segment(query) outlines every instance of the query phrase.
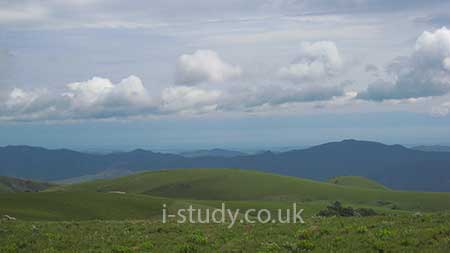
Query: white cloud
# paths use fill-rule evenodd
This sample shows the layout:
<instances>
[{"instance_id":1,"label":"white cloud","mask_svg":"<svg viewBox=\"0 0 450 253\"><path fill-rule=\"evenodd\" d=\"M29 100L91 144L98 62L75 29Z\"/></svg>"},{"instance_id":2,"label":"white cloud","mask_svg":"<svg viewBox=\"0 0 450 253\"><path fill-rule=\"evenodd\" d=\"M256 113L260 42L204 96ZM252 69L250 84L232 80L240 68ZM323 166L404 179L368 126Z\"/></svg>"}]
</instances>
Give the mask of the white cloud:
<instances>
[{"instance_id":1,"label":"white cloud","mask_svg":"<svg viewBox=\"0 0 450 253\"><path fill-rule=\"evenodd\" d=\"M177 63L176 80L178 84L185 85L193 85L206 82L213 82L211 83L223 82L240 76L242 72L241 68L230 64L223 61L217 53L211 50L198 50L192 54L184 54L180 56Z\"/></svg>"},{"instance_id":2,"label":"white cloud","mask_svg":"<svg viewBox=\"0 0 450 253\"><path fill-rule=\"evenodd\" d=\"M24 121L32 120L49 119L53 117L57 111L57 108L64 103L63 99L54 97L45 90L40 90L26 91L15 87L7 96L4 102L0 104L0 120Z\"/></svg>"},{"instance_id":3,"label":"white cloud","mask_svg":"<svg viewBox=\"0 0 450 253\"><path fill-rule=\"evenodd\" d=\"M205 90L200 88L188 86L177 86L173 87L169 87L163 90L161 98L162 98L162 110L170 112L201 112L212 111L216 109L218 105L222 92L215 90Z\"/></svg>"},{"instance_id":4,"label":"white cloud","mask_svg":"<svg viewBox=\"0 0 450 253\"><path fill-rule=\"evenodd\" d=\"M334 43L329 41L321 41L313 43L302 43L300 47L300 52L296 59L288 66L281 68L279 72L280 77L295 82L313 81L322 80L334 76L339 73L343 65L343 61L339 52L339 51Z\"/></svg>"},{"instance_id":5,"label":"white cloud","mask_svg":"<svg viewBox=\"0 0 450 253\"><path fill-rule=\"evenodd\" d=\"M72 83L67 85L69 91L62 95L71 99L73 108L91 108L97 106L113 107L124 106L130 106L143 107L151 105L151 99L140 78L135 76L131 76L114 85L109 79L95 77L88 81Z\"/></svg>"},{"instance_id":6,"label":"white cloud","mask_svg":"<svg viewBox=\"0 0 450 253\"><path fill-rule=\"evenodd\" d=\"M391 63L387 69L388 76L389 74L391 79L380 79L368 86L367 90L359 95L359 98L379 101L387 99L400 99L415 98L444 95L450 92L450 70L449 66L450 52L450 31L445 27L431 32L426 31L417 39L414 51L409 57L398 58Z\"/></svg>"},{"instance_id":7,"label":"white cloud","mask_svg":"<svg viewBox=\"0 0 450 253\"><path fill-rule=\"evenodd\" d=\"M10 109L17 108L24 108L31 104L38 96L37 94L30 92L26 92L21 89L15 88L14 88L9 95L9 96L5 103L6 107Z\"/></svg>"}]
</instances>

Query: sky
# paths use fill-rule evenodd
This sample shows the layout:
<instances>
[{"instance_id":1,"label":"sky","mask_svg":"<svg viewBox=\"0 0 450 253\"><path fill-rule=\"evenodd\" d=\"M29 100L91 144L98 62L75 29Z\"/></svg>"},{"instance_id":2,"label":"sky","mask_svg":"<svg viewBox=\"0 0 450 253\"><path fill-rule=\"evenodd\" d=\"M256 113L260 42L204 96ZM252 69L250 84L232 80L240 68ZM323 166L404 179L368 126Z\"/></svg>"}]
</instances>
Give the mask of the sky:
<instances>
[{"instance_id":1,"label":"sky","mask_svg":"<svg viewBox=\"0 0 450 253\"><path fill-rule=\"evenodd\" d=\"M219 147L241 149L269 149L275 147L297 147L350 138L408 145L429 144L450 145L450 13L450 1L389 0L199 0L129 1L107 0L0 0L0 145L27 145L84 149L121 149L144 148L158 150L176 150Z\"/></svg>"}]
</instances>

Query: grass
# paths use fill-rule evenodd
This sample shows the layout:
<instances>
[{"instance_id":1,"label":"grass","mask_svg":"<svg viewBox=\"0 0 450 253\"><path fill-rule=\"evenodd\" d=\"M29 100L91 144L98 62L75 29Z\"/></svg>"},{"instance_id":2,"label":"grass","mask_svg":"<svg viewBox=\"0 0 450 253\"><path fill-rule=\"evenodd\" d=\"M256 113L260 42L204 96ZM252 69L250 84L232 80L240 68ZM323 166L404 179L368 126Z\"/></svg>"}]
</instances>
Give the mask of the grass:
<instances>
[{"instance_id":1,"label":"grass","mask_svg":"<svg viewBox=\"0 0 450 253\"><path fill-rule=\"evenodd\" d=\"M226 225L212 224L179 224L173 223L163 224L159 222L149 220L141 221L95 221L73 222L0 222L0 252L114 252L118 253L133 252L288 252L447 252L450 247L450 214L434 214L418 217L408 214L403 215L356 218L340 218L308 219L304 225L284 224L238 224L230 230Z\"/></svg>"},{"instance_id":2,"label":"grass","mask_svg":"<svg viewBox=\"0 0 450 253\"><path fill-rule=\"evenodd\" d=\"M379 190L390 190L389 188L377 182L364 177L358 176L338 176L332 178L328 180L328 182L333 184L347 186L362 188L372 189Z\"/></svg>"}]
</instances>

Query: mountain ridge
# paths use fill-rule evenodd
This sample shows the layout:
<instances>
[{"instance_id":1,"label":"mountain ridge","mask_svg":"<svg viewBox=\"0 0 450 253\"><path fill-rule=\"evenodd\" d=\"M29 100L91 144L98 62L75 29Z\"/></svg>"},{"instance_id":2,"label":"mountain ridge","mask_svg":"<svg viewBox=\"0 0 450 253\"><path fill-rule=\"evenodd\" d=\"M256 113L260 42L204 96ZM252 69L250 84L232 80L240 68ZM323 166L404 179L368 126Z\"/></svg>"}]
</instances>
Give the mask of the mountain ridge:
<instances>
[{"instance_id":1,"label":"mountain ridge","mask_svg":"<svg viewBox=\"0 0 450 253\"><path fill-rule=\"evenodd\" d=\"M324 181L335 176L347 175L362 176L376 181L392 189L427 191L450 191L450 156L443 152L425 152L406 148L400 145L387 145L376 142L353 140L345 140L338 142L331 142L308 148L278 153L267 152L251 155L232 157L197 157L189 158L174 154L160 153L140 149L129 152L114 153L105 155L97 154L88 154L64 149L52 150L25 146L0 148L0 175L43 180L58 180L86 175L96 174L106 170L129 170L134 171L185 168L227 168L250 169Z\"/></svg>"}]
</instances>

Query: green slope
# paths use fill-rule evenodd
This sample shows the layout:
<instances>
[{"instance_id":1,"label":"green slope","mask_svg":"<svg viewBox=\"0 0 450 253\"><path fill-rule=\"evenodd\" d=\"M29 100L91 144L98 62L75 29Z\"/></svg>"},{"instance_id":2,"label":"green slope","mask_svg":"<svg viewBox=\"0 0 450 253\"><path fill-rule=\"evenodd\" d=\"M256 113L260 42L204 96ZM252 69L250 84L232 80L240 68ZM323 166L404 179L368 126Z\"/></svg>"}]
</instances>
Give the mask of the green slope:
<instances>
[{"instance_id":1,"label":"green slope","mask_svg":"<svg viewBox=\"0 0 450 253\"><path fill-rule=\"evenodd\" d=\"M17 218L21 220L82 220L103 219L114 220L137 219L147 219L161 214L162 204L173 205L175 201L167 199L154 197L143 195L129 194L125 195L121 194L105 193L77 192L44 192L40 193L0 193L0 216L6 214Z\"/></svg>"},{"instance_id":2,"label":"green slope","mask_svg":"<svg viewBox=\"0 0 450 253\"><path fill-rule=\"evenodd\" d=\"M253 171L230 169L180 169L174 170L147 172L110 180L101 180L59 188L59 190L74 191L87 191L98 192L119 191L171 198L205 200L240 200L301 201L305 202L312 201L333 201L337 200L351 204L378 206L382 205L404 210L438 211L443 210L450 210L450 193L413 192L391 191L344 186L291 177Z\"/></svg>"},{"instance_id":3,"label":"green slope","mask_svg":"<svg viewBox=\"0 0 450 253\"><path fill-rule=\"evenodd\" d=\"M338 176L332 178L328 180L328 182L333 184L347 186L362 188L372 189L383 190L390 190L389 188L373 180L364 177L358 176Z\"/></svg>"},{"instance_id":4,"label":"green slope","mask_svg":"<svg viewBox=\"0 0 450 253\"><path fill-rule=\"evenodd\" d=\"M28 191L32 192L41 191L54 186L53 184L48 183L44 182L40 182L34 181L15 178L10 177L0 176L0 193L5 192L23 192Z\"/></svg>"},{"instance_id":5,"label":"green slope","mask_svg":"<svg viewBox=\"0 0 450 253\"><path fill-rule=\"evenodd\" d=\"M276 215L279 209L283 210L292 209L293 202L283 201L262 201L258 200L242 201L198 200L170 199L168 198L154 197L142 194L123 194L88 192L42 192L40 193L0 193L0 216L7 215L17 218L19 220L43 221L92 220L139 220L148 219L157 221L161 221L163 205L166 205L167 214L175 214L181 208L187 209L191 205L196 208L208 209L213 210L222 207L222 203L225 203L227 209L235 210L239 209L241 214L250 209L254 209L258 210L265 209L269 210L272 214ZM298 209L304 209L302 216L310 218L331 203L327 201L296 202ZM401 211L395 211L387 209L383 207L373 207L380 213L404 213ZM368 206L355 204L352 207L366 207Z\"/></svg>"}]
</instances>

